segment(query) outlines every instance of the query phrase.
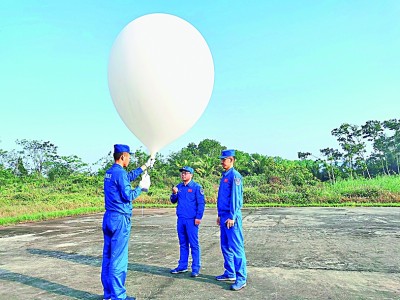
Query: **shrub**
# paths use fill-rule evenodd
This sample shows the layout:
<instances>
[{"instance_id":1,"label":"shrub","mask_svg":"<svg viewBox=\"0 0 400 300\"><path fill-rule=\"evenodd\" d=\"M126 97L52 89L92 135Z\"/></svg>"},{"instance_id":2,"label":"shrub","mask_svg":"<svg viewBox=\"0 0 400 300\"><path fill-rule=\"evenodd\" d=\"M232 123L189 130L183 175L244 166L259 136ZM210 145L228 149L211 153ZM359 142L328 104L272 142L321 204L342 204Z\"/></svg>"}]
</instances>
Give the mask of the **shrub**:
<instances>
[{"instance_id":1,"label":"shrub","mask_svg":"<svg viewBox=\"0 0 400 300\"><path fill-rule=\"evenodd\" d=\"M269 201L267 195L264 194L260 192L257 188L253 187L246 188L245 186L243 193L243 199L244 203L249 204L258 204Z\"/></svg>"}]
</instances>

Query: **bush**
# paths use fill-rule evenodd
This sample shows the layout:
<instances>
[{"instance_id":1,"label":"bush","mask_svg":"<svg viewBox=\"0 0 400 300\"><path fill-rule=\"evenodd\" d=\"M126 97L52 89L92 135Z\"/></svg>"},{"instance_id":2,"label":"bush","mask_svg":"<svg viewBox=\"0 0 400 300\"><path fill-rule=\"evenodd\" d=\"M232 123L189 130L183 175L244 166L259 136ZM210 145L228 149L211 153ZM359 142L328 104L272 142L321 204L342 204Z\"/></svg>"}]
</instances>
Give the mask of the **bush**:
<instances>
[{"instance_id":1,"label":"bush","mask_svg":"<svg viewBox=\"0 0 400 300\"><path fill-rule=\"evenodd\" d=\"M264 194L260 192L257 188L253 187L246 188L245 186L243 193L243 200L245 204L258 204L269 201L267 195Z\"/></svg>"},{"instance_id":2,"label":"bush","mask_svg":"<svg viewBox=\"0 0 400 300\"><path fill-rule=\"evenodd\" d=\"M348 191L345 191L342 195L343 197L350 198L360 198L377 199L380 195L380 191L381 190L376 187L370 186L360 186Z\"/></svg>"}]
</instances>

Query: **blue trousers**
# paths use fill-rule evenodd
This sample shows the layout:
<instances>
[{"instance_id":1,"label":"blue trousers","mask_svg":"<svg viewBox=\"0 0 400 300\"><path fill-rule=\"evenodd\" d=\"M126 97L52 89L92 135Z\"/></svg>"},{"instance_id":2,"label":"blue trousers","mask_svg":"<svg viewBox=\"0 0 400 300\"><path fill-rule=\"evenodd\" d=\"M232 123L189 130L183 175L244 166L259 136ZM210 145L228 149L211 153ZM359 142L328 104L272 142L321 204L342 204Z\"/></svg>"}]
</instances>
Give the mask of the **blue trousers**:
<instances>
[{"instance_id":1,"label":"blue trousers","mask_svg":"<svg viewBox=\"0 0 400 300\"><path fill-rule=\"evenodd\" d=\"M102 264L101 279L104 291L104 298L107 299L117 300L126 298L126 293L125 282L128 264L128 245L131 228L131 221L130 217L119 213L106 211L104 215L102 227L104 239L104 243Z\"/></svg>"},{"instance_id":2,"label":"blue trousers","mask_svg":"<svg viewBox=\"0 0 400 300\"><path fill-rule=\"evenodd\" d=\"M180 258L178 264L178 268L183 269L188 269L189 249L189 245L191 250L192 260L192 272L199 272L201 267L201 260L200 258L201 252L198 235L199 229L199 225L195 225L195 219L178 218L177 223L177 230L180 248Z\"/></svg>"},{"instance_id":3,"label":"blue trousers","mask_svg":"<svg viewBox=\"0 0 400 300\"><path fill-rule=\"evenodd\" d=\"M242 227L242 217L238 216L235 222L234 226L228 229L225 223L220 223L220 235L221 249L224 259L224 266L225 270L224 274L229 277L236 277L236 282L241 283L239 284L246 282L247 278L247 274L246 259L244 247L244 241Z\"/></svg>"}]
</instances>

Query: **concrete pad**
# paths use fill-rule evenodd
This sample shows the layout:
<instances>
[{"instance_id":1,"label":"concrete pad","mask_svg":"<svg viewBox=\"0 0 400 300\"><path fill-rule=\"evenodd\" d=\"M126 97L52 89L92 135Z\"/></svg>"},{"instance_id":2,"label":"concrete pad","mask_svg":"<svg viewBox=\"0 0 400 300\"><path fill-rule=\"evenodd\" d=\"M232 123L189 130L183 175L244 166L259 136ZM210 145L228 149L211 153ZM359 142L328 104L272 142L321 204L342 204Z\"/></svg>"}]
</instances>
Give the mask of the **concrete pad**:
<instances>
[{"instance_id":1,"label":"concrete pad","mask_svg":"<svg viewBox=\"0 0 400 300\"><path fill-rule=\"evenodd\" d=\"M169 270L176 267L179 256L179 250L176 232L176 218L174 209L139 209L134 210L129 258L129 269L126 283L128 294L139 299L400 299L400 208L264 208L243 210L243 221L249 277L247 287L238 292L230 291L228 282L218 282L213 278L223 272L223 261L219 246L219 230L216 224L216 209L207 209L200 230L203 268L199 277L191 279L190 272L176 275L169 274ZM102 299L102 288L100 280L100 270L103 239L101 230L102 214L96 214L0 228L0 299Z\"/></svg>"}]
</instances>

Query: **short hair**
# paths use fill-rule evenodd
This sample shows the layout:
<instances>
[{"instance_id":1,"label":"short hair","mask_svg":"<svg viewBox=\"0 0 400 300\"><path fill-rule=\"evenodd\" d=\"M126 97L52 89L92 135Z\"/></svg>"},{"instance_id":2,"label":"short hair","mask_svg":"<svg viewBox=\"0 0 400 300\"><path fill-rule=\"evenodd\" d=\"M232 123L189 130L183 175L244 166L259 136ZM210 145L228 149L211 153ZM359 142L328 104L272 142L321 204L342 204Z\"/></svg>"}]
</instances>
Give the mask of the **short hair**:
<instances>
[{"instance_id":1,"label":"short hair","mask_svg":"<svg viewBox=\"0 0 400 300\"><path fill-rule=\"evenodd\" d=\"M115 161L119 160L124 153L125 152L119 152L117 153L113 153L113 156Z\"/></svg>"}]
</instances>

